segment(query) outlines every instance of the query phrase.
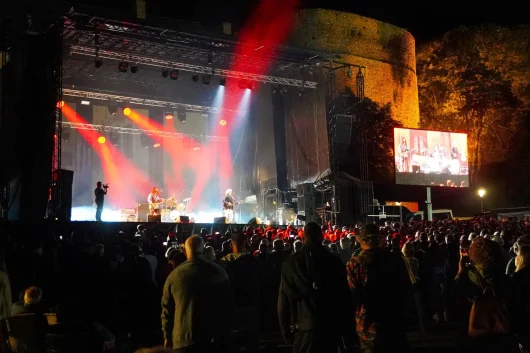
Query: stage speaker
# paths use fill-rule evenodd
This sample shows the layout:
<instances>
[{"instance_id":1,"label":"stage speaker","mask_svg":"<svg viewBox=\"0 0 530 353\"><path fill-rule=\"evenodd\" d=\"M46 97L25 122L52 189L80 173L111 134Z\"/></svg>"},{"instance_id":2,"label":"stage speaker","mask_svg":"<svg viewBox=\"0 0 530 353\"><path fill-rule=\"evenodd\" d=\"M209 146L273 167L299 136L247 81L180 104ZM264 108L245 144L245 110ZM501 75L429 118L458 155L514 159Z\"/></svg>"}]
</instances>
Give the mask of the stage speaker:
<instances>
[{"instance_id":1,"label":"stage speaker","mask_svg":"<svg viewBox=\"0 0 530 353\"><path fill-rule=\"evenodd\" d=\"M250 219L248 223L246 224L253 227L255 227L253 228L258 227L257 226L262 224L262 222L260 218L255 217L255 218Z\"/></svg>"},{"instance_id":2,"label":"stage speaker","mask_svg":"<svg viewBox=\"0 0 530 353\"><path fill-rule=\"evenodd\" d=\"M161 221L161 215L148 215L147 219L149 223L150 222L155 222L160 223Z\"/></svg>"},{"instance_id":3,"label":"stage speaker","mask_svg":"<svg viewBox=\"0 0 530 353\"><path fill-rule=\"evenodd\" d=\"M421 167L417 165L413 165L412 168L412 172L415 173L419 173L421 172L420 168Z\"/></svg>"},{"instance_id":4,"label":"stage speaker","mask_svg":"<svg viewBox=\"0 0 530 353\"><path fill-rule=\"evenodd\" d=\"M314 194L314 185L311 183L305 183L301 184L298 184L296 187L297 195L298 197L305 196L313 196Z\"/></svg>"},{"instance_id":5,"label":"stage speaker","mask_svg":"<svg viewBox=\"0 0 530 353\"><path fill-rule=\"evenodd\" d=\"M144 222L148 221L149 209L149 203L137 203L136 206L136 211L137 221L140 222Z\"/></svg>"},{"instance_id":6,"label":"stage speaker","mask_svg":"<svg viewBox=\"0 0 530 353\"><path fill-rule=\"evenodd\" d=\"M213 223L216 224L227 224L228 222L227 218L225 217L215 217Z\"/></svg>"},{"instance_id":7,"label":"stage speaker","mask_svg":"<svg viewBox=\"0 0 530 353\"><path fill-rule=\"evenodd\" d=\"M68 170L60 169L54 171L52 177L53 179L51 199L51 203L53 211L50 215L59 220L66 221L70 221L71 217L72 199L72 188L74 171Z\"/></svg>"},{"instance_id":8,"label":"stage speaker","mask_svg":"<svg viewBox=\"0 0 530 353\"><path fill-rule=\"evenodd\" d=\"M302 197L298 197L298 202L297 200L298 206L298 211L311 212L315 212L316 205L316 200L315 196L304 196Z\"/></svg>"},{"instance_id":9,"label":"stage speaker","mask_svg":"<svg viewBox=\"0 0 530 353\"><path fill-rule=\"evenodd\" d=\"M177 220L177 223L190 223L190 221L189 216L179 216Z\"/></svg>"}]
</instances>

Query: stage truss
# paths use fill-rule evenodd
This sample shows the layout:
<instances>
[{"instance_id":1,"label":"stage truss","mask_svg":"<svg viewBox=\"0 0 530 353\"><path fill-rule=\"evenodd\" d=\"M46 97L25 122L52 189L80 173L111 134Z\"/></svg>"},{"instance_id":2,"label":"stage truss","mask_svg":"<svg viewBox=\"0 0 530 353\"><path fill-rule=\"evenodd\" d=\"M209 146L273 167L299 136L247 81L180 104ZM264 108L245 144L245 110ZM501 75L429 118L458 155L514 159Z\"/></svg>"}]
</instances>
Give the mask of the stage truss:
<instances>
[{"instance_id":1,"label":"stage truss","mask_svg":"<svg viewBox=\"0 0 530 353\"><path fill-rule=\"evenodd\" d=\"M143 98L118 95L108 93L78 90L63 88L62 92L63 96L69 96L87 99L105 100L120 103L126 103L147 106L169 108L178 110L183 108L187 111L206 113L218 114L222 112L234 112L243 115L248 112L244 110L236 110L196 105L158 100Z\"/></svg>"},{"instance_id":2,"label":"stage truss","mask_svg":"<svg viewBox=\"0 0 530 353\"><path fill-rule=\"evenodd\" d=\"M219 136L203 135L189 134L156 130L147 130L114 126L98 125L94 124L78 123L67 122L63 121L62 124L62 128L70 128L74 129L96 131L104 133L114 133L125 134L140 135L144 134L148 136L153 136L167 138L177 138L181 139L186 138L191 138L199 141L218 142L227 140L227 136Z\"/></svg>"},{"instance_id":3,"label":"stage truss","mask_svg":"<svg viewBox=\"0 0 530 353\"><path fill-rule=\"evenodd\" d=\"M70 45L70 53L73 54L96 57L96 51L99 58L120 61L125 61L157 67L169 69L176 69L200 74L213 75L229 78L243 79L252 81L304 88L317 89L317 82L311 81L256 74L230 70L215 68L211 66L204 66L173 61L151 57L142 56L125 52L120 52L75 45Z\"/></svg>"}]
</instances>

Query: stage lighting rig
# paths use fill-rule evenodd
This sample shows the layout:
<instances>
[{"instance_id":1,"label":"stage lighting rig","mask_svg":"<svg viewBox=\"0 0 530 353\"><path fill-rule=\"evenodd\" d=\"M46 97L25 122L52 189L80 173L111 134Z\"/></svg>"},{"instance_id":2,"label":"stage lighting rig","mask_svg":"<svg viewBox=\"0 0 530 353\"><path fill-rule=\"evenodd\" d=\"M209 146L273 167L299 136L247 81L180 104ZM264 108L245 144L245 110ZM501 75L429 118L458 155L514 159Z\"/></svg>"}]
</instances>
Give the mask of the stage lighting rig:
<instances>
[{"instance_id":1,"label":"stage lighting rig","mask_svg":"<svg viewBox=\"0 0 530 353\"><path fill-rule=\"evenodd\" d=\"M117 114L118 106L115 102L110 102L108 106L108 110L111 115L114 116Z\"/></svg>"},{"instance_id":2,"label":"stage lighting rig","mask_svg":"<svg viewBox=\"0 0 530 353\"><path fill-rule=\"evenodd\" d=\"M177 80L179 76L179 70L174 69L170 71L169 75L171 80Z\"/></svg>"},{"instance_id":3,"label":"stage lighting rig","mask_svg":"<svg viewBox=\"0 0 530 353\"><path fill-rule=\"evenodd\" d=\"M226 84L226 79L225 77L221 77L220 80L220 84L221 86L225 86Z\"/></svg>"},{"instance_id":4,"label":"stage lighting rig","mask_svg":"<svg viewBox=\"0 0 530 353\"><path fill-rule=\"evenodd\" d=\"M118 146L119 144L119 134L115 131L111 131L109 135L109 139L111 144L114 146Z\"/></svg>"},{"instance_id":5,"label":"stage lighting rig","mask_svg":"<svg viewBox=\"0 0 530 353\"><path fill-rule=\"evenodd\" d=\"M182 123L185 123L186 121L186 110L184 109L179 109L178 112L178 121Z\"/></svg>"},{"instance_id":6,"label":"stage lighting rig","mask_svg":"<svg viewBox=\"0 0 530 353\"><path fill-rule=\"evenodd\" d=\"M192 75L192 81L194 82L198 82L199 78L199 75L195 73Z\"/></svg>"},{"instance_id":7,"label":"stage lighting rig","mask_svg":"<svg viewBox=\"0 0 530 353\"><path fill-rule=\"evenodd\" d=\"M138 64L133 64L131 67L131 73L137 73L139 69Z\"/></svg>"},{"instance_id":8,"label":"stage lighting rig","mask_svg":"<svg viewBox=\"0 0 530 353\"><path fill-rule=\"evenodd\" d=\"M162 72L162 76L163 78L167 78L169 75L169 70L165 69L163 69Z\"/></svg>"},{"instance_id":9,"label":"stage lighting rig","mask_svg":"<svg viewBox=\"0 0 530 353\"><path fill-rule=\"evenodd\" d=\"M103 64L103 62L101 58L97 58L95 59L95 63L94 63L96 68L100 68Z\"/></svg>"},{"instance_id":10,"label":"stage lighting rig","mask_svg":"<svg viewBox=\"0 0 530 353\"><path fill-rule=\"evenodd\" d=\"M213 61L213 52L210 52L208 55L208 64L211 65L212 65Z\"/></svg>"},{"instance_id":11,"label":"stage lighting rig","mask_svg":"<svg viewBox=\"0 0 530 353\"><path fill-rule=\"evenodd\" d=\"M209 74L204 74L202 77L202 83L206 85L209 85L211 81L211 77L213 77Z\"/></svg>"},{"instance_id":12,"label":"stage lighting rig","mask_svg":"<svg viewBox=\"0 0 530 353\"><path fill-rule=\"evenodd\" d=\"M124 61L121 61L118 66L119 72L126 73L128 71L129 63Z\"/></svg>"},{"instance_id":13,"label":"stage lighting rig","mask_svg":"<svg viewBox=\"0 0 530 353\"><path fill-rule=\"evenodd\" d=\"M174 115L172 111L165 111L164 113L164 117L166 120L170 120L174 118Z\"/></svg>"},{"instance_id":14,"label":"stage lighting rig","mask_svg":"<svg viewBox=\"0 0 530 353\"><path fill-rule=\"evenodd\" d=\"M123 109L123 113L125 116L129 116L131 114L132 110L128 107L124 107Z\"/></svg>"}]
</instances>

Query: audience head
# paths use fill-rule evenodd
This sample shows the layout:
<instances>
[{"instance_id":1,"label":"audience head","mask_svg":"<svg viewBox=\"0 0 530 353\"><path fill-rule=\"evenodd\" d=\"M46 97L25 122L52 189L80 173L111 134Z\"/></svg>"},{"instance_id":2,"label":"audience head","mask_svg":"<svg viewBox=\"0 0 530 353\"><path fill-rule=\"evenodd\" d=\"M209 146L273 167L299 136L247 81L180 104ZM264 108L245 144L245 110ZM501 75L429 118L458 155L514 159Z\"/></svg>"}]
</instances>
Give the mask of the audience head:
<instances>
[{"instance_id":1,"label":"audience head","mask_svg":"<svg viewBox=\"0 0 530 353\"><path fill-rule=\"evenodd\" d=\"M212 262L216 260L216 256L214 248L211 246L206 246L204 255L205 259Z\"/></svg>"},{"instance_id":2,"label":"audience head","mask_svg":"<svg viewBox=\"0 0 530 353\"><path fill-rule=\"evenodd\" d=\"M237 232L232 235L231 240L232 253L241 253L245 252L246 246L246 235L240 232Z\"/></svg>"},{"instance_id":3,"label":"audience head","mask_svg":"<svg viewBox=\"0 0 530 353\"><path fill-rule=\"evenodd\" d=\"M381 244L381 237L379 233L378 227L374 224L368 224L361 229L361 233L358 238L360 244L363 249L370 249L379 247Z\"/></svg>"},{"instance_id":4,"label":"audience head","mask_svg":"<svg viewBox=\"0 0 530 353\"><path fill-rule=\"evenodd\" d=\"M299 240L296 240L293 245L294 251L295 253L299 252L302 248L303 246L303 242Z\"/></svg>"},{"instance_id":5,"label":"audience head","mask_svg":"<svg viewBox=\"0 0 530 353\"><path fill-rule=\"evenodd\" d=\"M340 241L340 243L341 249L345 250L349 250L351 247L351 241L349 237L343 237Z\"/></svg>"},{"instance_id":6,"label":"audience head","mask_svg":"<svg viewBox=\"0 0 530 353\"><path fill-rule=\"evenodd\" d=\"M203 240L200 236L196 235L192 235L187 239L185 243L185 247L186 257L188 261L203 257L204 253L204 242Z\"/></svg>"},{"instance_id":7,"label":"audience head","mask_svg":"<svg viewBox=\"0 0 530 353\"><path fill-rule=\"evenodd\" d=\"M498 244L489 239L483 238L476 238L472 243L470 247L469 252L470 259L475 266L485 269L492 269L499 260L499 248Z\"/></svg>"},{"instance_id":8,"label":"audience head","mask_svg":"<svg viewBox=\"0 0 530 353\"><path fill-rule=\"evenodd\" d=\"M520 237L514 244L513 248L516 255L516 267L517 271L529 265L530 265L530 235L524 235Z\"/></svg>"},{"instance_id":9,"label":"audience head","mask_svg":"<svg viewBox=\"0 0 530 353\"><path fill-rule=\"evenodd\" d=\"M310 222L305 225L304 230L304 236L306 245L310 246L314 246L322 243L323 239L322 231L320 227L317 223L313 222Z\"/></svg>"},{"instance_id":10,"label":"audience head","mask_svg":"<svg viewBox=\"0 0 530 353\"><path fill-rule=\"evenodd\" d=\"M281 252L284 251L284 245L282 240L280 239L275 239L273 243L273 250L277 252Z\"/></svg>"},{"instance_id":11,"label":"audience head","mask_svg":"<svg viewBox=\"0 0 530 353\"><path fill-rule=\"evenodd\" d=\"M339 255L339 252L338 247L336 243L333 243L329 244L329 249L332 254Z\"/></svg>"},{"instance_id":12,"label":"audience head","mask_svg":"<svg viewBox=\"0 0 530 353\"><path fill-rule=\"evenodd\" d=\"M412 242L408 242L406 243L405 243L402 249L402 251L403 255L407 257L411 257L414 255L415 251L414 245Z\"/></svg>"},{"instance_id":13,"label":"audience head","mask_svg":"<svg viewBox=\"0 0 530 353\"><path fill-rule=\"evenodd\" d=\"M95 250L95 254L100 257L104 256L104 245L102 244L96 244Z\"/></svg>"},{"instance_id":14,"label":"audience head","mask_svg":"<svg viewBox=\"0 0 530 353\"><path fill-rule=\"evenodd\" d=\"M34 286L27 288L24 294L24 303L30 305L39 304L42 298L42 290L38 287Z\"/></svg>"}]
</instances>

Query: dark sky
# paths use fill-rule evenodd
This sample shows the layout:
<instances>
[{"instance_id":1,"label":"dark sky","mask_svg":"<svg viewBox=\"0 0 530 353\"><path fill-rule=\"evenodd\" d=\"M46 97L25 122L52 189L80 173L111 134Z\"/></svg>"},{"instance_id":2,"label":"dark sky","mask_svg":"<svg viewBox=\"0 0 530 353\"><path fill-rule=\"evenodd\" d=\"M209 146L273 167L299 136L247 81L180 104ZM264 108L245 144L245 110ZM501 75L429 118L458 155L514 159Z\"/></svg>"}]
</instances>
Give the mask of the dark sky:
<instances>
[{"instance_id":1,"label":"dark sky","mask_svg":"<svg viewBox=\"0 0 530 353\"><path fill-rule=\"evenodd\" d=\"M489 5L486 1L479 2L475 0L425 1L339 0L301 0L303 7L318 7L351 12L390 23L409 30L416 38L418 43L438 36L450 29L463 25L476 25L486 23L494 23L502 25L513 25L525 23L530 23L530 0L508 0L493 2ZM201 22L206 24L227 21L241 24L260 0L146 0L149 8L154 12L162 16ZM135 0L72 0L76 2L88 3L95 5L118 7L132 9Z\"/></svg>"}]
</instances>

